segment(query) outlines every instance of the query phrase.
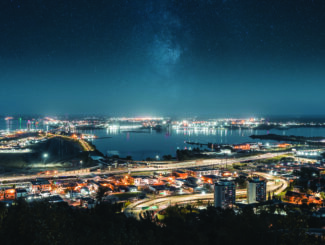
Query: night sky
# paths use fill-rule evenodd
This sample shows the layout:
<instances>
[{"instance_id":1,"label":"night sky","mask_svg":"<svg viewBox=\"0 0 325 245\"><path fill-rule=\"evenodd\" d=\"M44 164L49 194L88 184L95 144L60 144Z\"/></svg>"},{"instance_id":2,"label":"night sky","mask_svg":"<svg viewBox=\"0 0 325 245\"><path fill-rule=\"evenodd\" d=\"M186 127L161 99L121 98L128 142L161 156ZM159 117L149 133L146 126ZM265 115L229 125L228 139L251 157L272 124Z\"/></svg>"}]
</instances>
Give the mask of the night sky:
<instances>
[{"instance_id":1,"label":"night sky","mask_svg":"<svg viewBox=\"0 0 325 245\"><path fill-rule=\"evenodd\" d=\"M140 115L192 115L254 115L277 114L287 115L324 114L325 90L325 0L319 0L123 0L0 0L0 114L38 113L43 114L73 114Z\"/></svg>"}]
</instances>

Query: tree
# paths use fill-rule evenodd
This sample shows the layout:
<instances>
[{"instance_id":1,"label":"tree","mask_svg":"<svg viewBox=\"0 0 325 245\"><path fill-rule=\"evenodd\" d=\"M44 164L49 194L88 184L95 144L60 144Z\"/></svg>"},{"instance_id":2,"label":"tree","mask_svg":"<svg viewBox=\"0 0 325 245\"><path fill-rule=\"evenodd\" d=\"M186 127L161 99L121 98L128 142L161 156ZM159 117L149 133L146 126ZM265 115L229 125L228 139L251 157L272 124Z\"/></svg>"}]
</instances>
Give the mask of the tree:
<instances>
[{"instance_id":1,"label":"tree","mask_svg":"<svg viewBox=\"0 0 325 245\"><path fill-rule=\"evenodd\" d=\"M268 201L271 201L272 200L271 196L271 192L268 192Z\"/></svg>"},{"instance_id":2,"label":"tree","mask_svg":"<svg viewBox=\"0 0 325 245\"><path fill-rule=\"evenodd\" d=\"M325 200L325 192L320 192L320 195L323 200Z\"/></svg>"},{"instance_id":3,"label":"tree","mask_svg":"<svg viewBox=\"0 0 325 245\"><path fill-rule=\"evenodd\" d=\"M172 156L170 155L164 155L163 158L163 160L169 161L172 160Z\"/></svg>"},{"instance_id":4,"label":"tree","mask_svg":"<svg viewBox=\"0 0 325 245\"><path fill-rule=\"evenodd\" d=\"M110 188L100 186L97 192L96 197L97 202L99 203L103 200L102 199L105 195L105 194L109 189Z\"/></svg>"},{"instance_id":5,"label":"tree","mask_svg":"<svg viewBox=\"0 0 325 245\"><path fill-rule=\"evenodd\" d=\"M235 181L238 186L238 188L242 189L247 187L247 182L245 178L237 178Z\"/></svg>"}]
</instances>

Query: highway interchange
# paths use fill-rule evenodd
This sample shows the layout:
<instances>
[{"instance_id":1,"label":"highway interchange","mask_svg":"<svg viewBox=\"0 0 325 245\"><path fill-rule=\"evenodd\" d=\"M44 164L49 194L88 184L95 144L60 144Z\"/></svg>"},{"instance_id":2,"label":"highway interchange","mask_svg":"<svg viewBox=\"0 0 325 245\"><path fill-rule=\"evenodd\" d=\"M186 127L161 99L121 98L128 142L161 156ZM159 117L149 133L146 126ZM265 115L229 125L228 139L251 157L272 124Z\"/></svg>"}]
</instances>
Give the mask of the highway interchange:
<instances>
[{"instance_id":1,"label":"highway interchange","mask_svg":"<svg viewBox=\"0 0 325 245\"><path fill-rule=\"evenodd\" d=\"M144 210L142 209L155 206L159 210L165 208L170 205L180 204L202 200L206 200L213 201L214 199L214 193L204 193L202 194L191 194L171 196L161 197L150 199L141 200L133 203L128 206L123 212L128 216L133 216L138 218L140 213ZM288 181L285 180L266 173L255 172L252 174L258 175L268 180L267 187L267 192L273 192L273 190L275 194L278 194L285 190L288 186ZM248 192L244 189L239 189L241 190L236 190L236 196L244 195ZM279 180L278 184L271 180Z\"/></svg>"}]
</instances>

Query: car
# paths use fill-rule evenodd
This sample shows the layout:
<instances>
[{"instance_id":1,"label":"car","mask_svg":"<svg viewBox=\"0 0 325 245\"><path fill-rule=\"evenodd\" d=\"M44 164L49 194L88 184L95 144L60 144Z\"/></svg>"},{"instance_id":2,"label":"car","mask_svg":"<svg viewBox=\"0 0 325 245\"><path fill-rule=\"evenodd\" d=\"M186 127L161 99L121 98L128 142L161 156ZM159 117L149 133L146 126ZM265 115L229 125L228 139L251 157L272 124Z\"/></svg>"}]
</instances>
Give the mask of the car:
<instances>
[{"instance_id":1,"label":"car","mask_svg":"<svg viewBox=\"0 0 325 245\"><path fill-rule=\"evenodd\" d=\"M41 192L40 193L41 197L44 198L51 196L51 192L49 191L43 191Z\"/></svg>"}]
</instances>

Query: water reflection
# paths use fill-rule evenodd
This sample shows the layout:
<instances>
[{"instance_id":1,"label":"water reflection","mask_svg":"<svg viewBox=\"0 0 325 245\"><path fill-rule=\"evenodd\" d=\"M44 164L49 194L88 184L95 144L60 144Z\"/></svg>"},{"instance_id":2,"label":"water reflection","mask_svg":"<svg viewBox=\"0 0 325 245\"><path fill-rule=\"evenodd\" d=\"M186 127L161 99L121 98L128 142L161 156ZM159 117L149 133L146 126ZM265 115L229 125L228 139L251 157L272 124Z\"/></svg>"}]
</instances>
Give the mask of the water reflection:
<instances>
[{"instance_id":1,"label":"water reflection","mask_svg":"<svg viewBox=\"0 0 325 245\"><path fill-rule=\"evenodd\" d=\"M116 129L99 130L92 132L99 137L113 137L99 140L94 140L94 143L99 150L104 153L111 151L119 152L120 156L124 156L131 155L135 159L143 160L149 157L153 158L157 155L161 156L170 154L174 156L177 149L182 149L189 148L190 145L186 144L186 141L205 144L209 143L222 144L235 144L249 142L260 142L260 140L252 140L249 136L253 134L266 134L270 133L275 134L310 136L325 136L325 129L321 128L306 128L283 130L265 130L243 129L238 130L228 129L195 128L189 129L178 128L167 131L156 132L155 130L135 130L123 131Z\"/></svg>"}]
</instances>

